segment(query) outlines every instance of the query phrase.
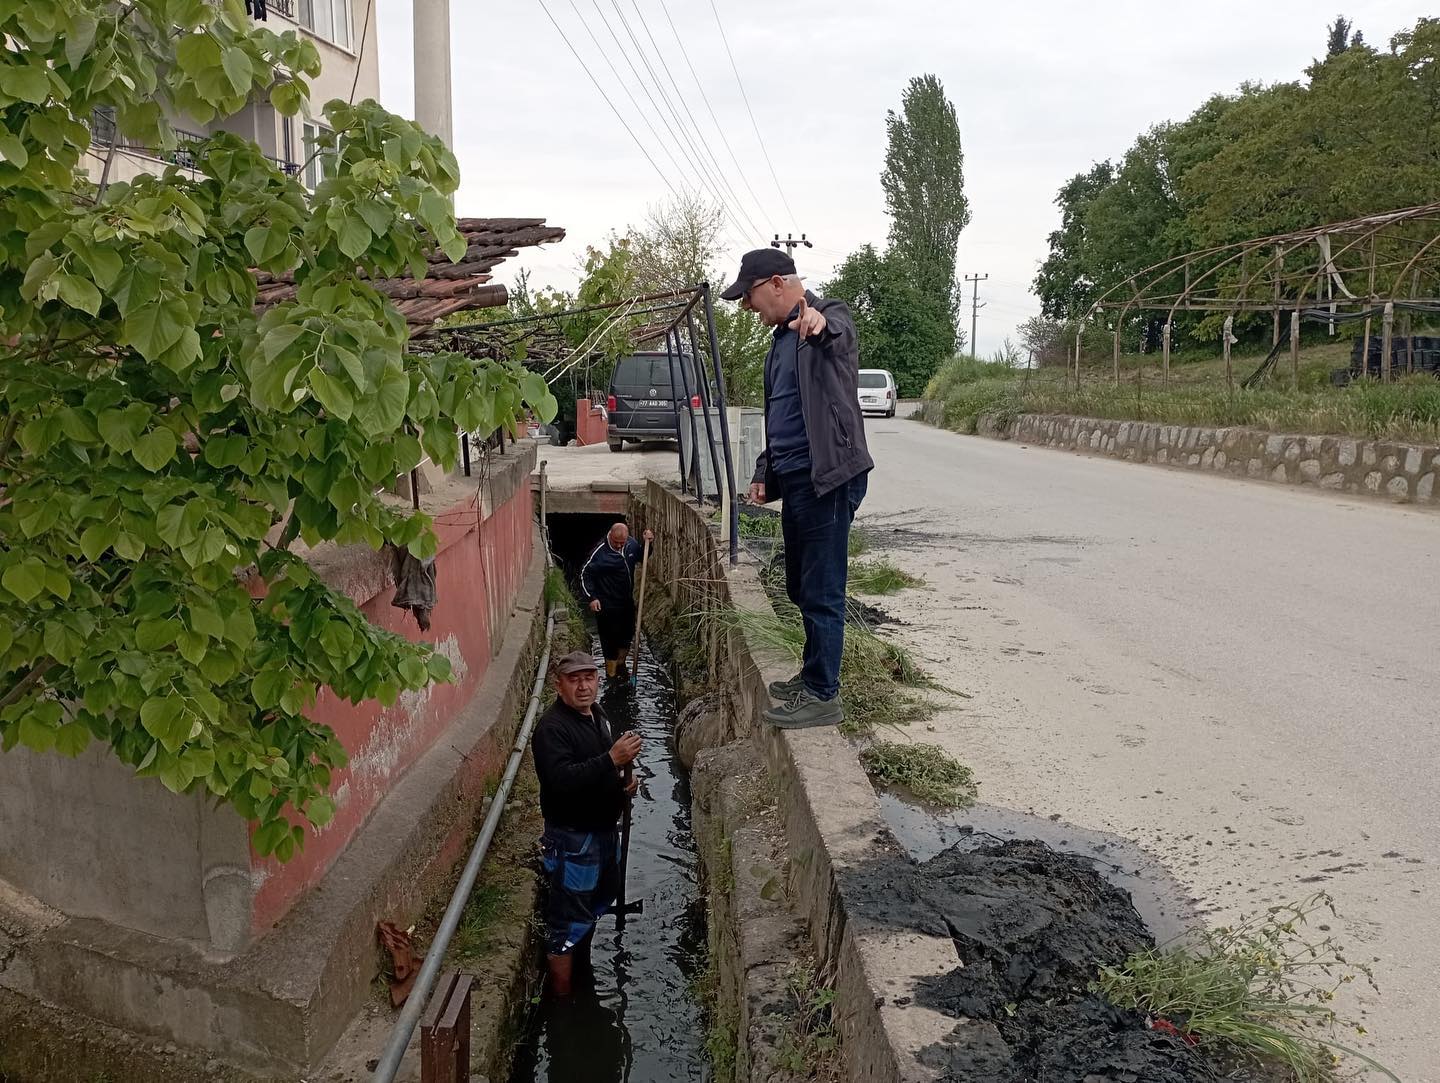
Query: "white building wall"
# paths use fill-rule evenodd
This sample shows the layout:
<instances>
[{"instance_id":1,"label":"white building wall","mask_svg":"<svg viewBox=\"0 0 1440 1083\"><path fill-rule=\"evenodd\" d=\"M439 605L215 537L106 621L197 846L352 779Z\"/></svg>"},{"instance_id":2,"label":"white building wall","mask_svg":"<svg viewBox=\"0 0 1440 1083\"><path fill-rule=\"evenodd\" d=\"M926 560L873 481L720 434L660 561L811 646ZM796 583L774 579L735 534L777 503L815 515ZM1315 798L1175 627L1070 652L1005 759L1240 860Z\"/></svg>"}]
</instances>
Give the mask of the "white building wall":
<instances>
[{"instance_id":1,"label":"white building wall","mask_svg":"<svg viewBox=\"0 0 1440 1083\"><path fill-rule=\"evenodd\" d=\"M332 99L360 101L380 96L376 0L275 0L269 0L267 20L261 25L277 33L295 30L313 41L321 55L322 72L310 82L309 113L287 118L277 113L267 101L256 101L238 115L203 126L181 115L169 118L178 131L204 135L224 129L253 140L270 156L299 168L306 161L305 123L323 123L323 106ZM169 164L185 165L183 136L180 150L163 160L150 150L131 147L118 148L111 161L110 181L129 181L140 175L160 172ZM109 148L97 139L85 161L91 179L99 180ZM335 23L335 8L344 8L344 23Z\"/></svg>"}]
</instances>

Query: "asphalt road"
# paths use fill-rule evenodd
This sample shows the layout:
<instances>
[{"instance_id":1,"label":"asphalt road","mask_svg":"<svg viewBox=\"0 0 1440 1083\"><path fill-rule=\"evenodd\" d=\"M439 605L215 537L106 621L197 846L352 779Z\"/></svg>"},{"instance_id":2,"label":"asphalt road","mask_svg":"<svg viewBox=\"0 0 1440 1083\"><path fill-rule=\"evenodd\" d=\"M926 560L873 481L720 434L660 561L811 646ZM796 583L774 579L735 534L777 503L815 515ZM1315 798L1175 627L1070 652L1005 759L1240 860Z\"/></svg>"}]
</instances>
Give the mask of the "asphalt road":
<instances>
[{"instance_id":1,"label":"asphalt road","mask_svg":"<svg viewBox=\"0 0 1440 1083\"><path fill-rule=\"evenodd\" d=\"M1331 929L1356 957L1373 958L1380 995L1361 990L1350 1003L1372 1034L1364 1042L1406 1081L1440 1080L1440 942L1434 916L1440 864L1440 514L1269 484L1206 476L952 434L902 419L866 423L877 466L860 516L899 564L925 577L929 589L904 592L884 604L913 625L900 631L939 677L975 696L934 721L936 739L977 770L983 799L1133 838L1165 862L1213 922L1322 890L1332 893L1340 916Z\"/></svg>"}]
</instances>

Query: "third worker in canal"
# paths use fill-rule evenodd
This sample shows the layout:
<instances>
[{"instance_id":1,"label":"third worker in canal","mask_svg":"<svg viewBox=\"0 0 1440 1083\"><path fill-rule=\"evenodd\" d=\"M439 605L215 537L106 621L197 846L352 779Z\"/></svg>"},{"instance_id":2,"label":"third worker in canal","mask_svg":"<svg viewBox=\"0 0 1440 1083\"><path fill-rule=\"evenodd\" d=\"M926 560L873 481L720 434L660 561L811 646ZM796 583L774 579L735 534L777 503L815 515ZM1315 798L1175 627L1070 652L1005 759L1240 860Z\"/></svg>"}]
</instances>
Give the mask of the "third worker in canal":
<instances>
[{"instance_id":1,"label":"third worker in canal","mask_svg":"<svg viewBox=\"0 0 1440 1083\"><path fill-rule=\"evenodd\" d=\"M631 649L636 620L635 572L643 557L643 549L639 540L632 538L626 523L616 522L581 568L580 585L583 601L595 615L608 678L624 675L626 659ZM647 529L643 536L646 543L654 540L653 532Z\"/></svg>"}]
</instances>

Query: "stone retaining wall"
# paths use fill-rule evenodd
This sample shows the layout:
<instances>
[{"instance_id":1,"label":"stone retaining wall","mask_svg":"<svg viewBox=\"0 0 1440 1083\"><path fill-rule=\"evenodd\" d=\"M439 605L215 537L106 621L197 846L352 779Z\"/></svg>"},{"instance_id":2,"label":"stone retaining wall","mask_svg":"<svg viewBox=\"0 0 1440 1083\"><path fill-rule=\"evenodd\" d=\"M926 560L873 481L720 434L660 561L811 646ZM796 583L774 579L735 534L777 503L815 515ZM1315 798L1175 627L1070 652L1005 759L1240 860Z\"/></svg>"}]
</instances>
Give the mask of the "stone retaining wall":
<instances>
[{"instance_id":1,"label":"stone retaining wall","mask_svg":"<svg viewBox=\"0 0 1440 1083\"><path fill-rule=\"evenodd\" d=\"M661 540L652 553L650 574L669 589L674 613L684 616L716 695L716 719L701 737L694 770L695 823L712 909L722 926L718 942L721 970L746 979L743 995L734 982L726 989L736 1044L736 1083L778 1078L767 1073L767 1049L774 1045L772 981L787 950L775 940L781 928L757 920L771 908L751 896L767 879L754 871L771 867L746 829L757 824L736 810L746 804L742 793L725 794L725 779L747 773L739 764L763 763L766 789L774 796L773 822L783 834L784 898L804 924L819 968L831 981L846 1078L874 1083L932 1083L943 1074L919 1053L968 1038L967 1024L913 1002L926 983L955 967L954 943L942 932L898 927L891 914L887 874L910 861L887 828L878 798L849 741L832 728L786 731L763 725L759 715L769 703L766 683L791 676L794 661L748 639L726 610L771 611L755 560L742 551L740 566L730 568L707 521L692 505L653 481L633 508L632 529L653 527ZM715 825L733 841L728 848L708 844L704 834ZM730 861L716 859L729 848ZM731 886L716 892L716 880Z\"/></svg>"},{"instance_id":2,"label":"stone retaining wall","mask_svg":"<svg viewBox=\"0 0 1440 1083\"><path fill-rule=\"evenodd\" d=\"M1276 434L1257 429L1167 425L1158 423L1098 419L1059 415L1025 414L1006 427L984 418L978 428L981 434L1119 458L1246 477L1425 504L1440 504L1440 447L1401 444L1344 437Z\"/></svg>"}]
</instances>

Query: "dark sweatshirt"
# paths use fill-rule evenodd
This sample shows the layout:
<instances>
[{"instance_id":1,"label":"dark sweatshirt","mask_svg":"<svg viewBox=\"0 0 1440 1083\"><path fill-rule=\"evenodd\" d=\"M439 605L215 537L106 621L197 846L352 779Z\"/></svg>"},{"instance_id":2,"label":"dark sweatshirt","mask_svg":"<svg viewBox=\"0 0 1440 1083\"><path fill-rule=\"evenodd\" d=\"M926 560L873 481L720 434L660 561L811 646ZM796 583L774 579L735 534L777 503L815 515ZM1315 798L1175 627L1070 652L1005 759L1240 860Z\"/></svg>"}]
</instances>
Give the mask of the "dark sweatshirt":
<instances>
[{"instance_id":1,"label":"dark sweatshirt","mask_svg":"<svg viewBox=\"0 0 1440 1083\"><path fill-rule=\"evenodd\" d=\"M558 700L540 719L532 738L535 765L540 784L540 804L545 821L553 826L586 832L615 830L625 799L622 776L608 753L614 742L607 720L597 704L588 717Z\"/></svg>"}]
</instances>

